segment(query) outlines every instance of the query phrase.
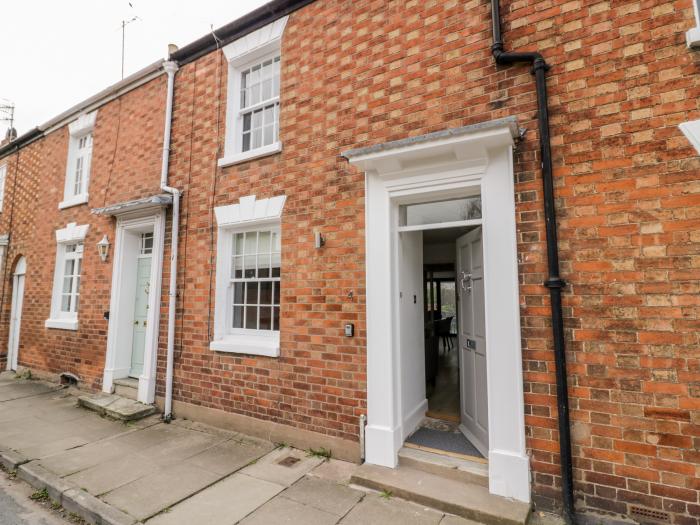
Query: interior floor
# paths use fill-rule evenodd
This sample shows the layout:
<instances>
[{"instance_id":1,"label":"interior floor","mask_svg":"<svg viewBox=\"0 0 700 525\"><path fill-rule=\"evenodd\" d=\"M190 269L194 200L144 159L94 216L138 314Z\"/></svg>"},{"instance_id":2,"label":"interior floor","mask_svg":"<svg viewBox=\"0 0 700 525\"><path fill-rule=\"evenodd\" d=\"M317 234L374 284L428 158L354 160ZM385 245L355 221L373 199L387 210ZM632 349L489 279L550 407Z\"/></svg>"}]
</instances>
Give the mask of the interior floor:
<instances>
[{"instance_id":1,"label":"interior floor","mask_svg":"<svg viewBox=\"0 0 700 525\"><path fill-rule=\"evenodd\" d=\"M455 422L459 423L460 417L459 368L458 353L456 346L456 335L451 337L451 348L447 348L441 340L439 348L438 367L434 386L429 383L427 387L428 411L426 415L432 418Z\"/></svg>"}]
</instances>

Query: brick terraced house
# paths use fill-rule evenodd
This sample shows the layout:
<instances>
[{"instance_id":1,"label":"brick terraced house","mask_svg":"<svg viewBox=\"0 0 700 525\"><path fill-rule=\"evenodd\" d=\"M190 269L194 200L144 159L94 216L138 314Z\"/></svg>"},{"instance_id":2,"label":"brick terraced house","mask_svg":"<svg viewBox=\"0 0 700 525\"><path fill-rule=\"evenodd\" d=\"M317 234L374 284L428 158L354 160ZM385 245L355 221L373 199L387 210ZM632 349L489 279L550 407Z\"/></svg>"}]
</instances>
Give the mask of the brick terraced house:
<instances>
[{"instance_id":1,"label":"brick terraced house","mask_svg":"<svg viewBox=\"0 0 700 525\"><path fill-rule=\"evenodd\" d=\"M388 489L384 468L451 477L471 489L544 510L561 509L570 521L575 513L604 521L623 516L642 523L696 524L700 519L700 59L700 18L697 0L357 0L275 0L118 83L41 126L0 146L0 218L2 367L75 382L87 390L130 397L161 408L165 418L186 417L304 447L326 447L338 458L366 463L355 482Z\"/></svg>"}]
</instances>

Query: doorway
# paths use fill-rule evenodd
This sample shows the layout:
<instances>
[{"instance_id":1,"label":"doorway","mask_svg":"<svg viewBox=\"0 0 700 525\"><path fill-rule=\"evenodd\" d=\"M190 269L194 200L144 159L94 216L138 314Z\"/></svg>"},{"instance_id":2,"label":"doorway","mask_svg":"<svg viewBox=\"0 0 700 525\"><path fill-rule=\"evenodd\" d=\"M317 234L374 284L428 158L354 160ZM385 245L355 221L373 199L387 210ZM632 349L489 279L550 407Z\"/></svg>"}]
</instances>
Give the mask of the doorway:
<instances>
[{"instance_id":1,"label":"doorway","mask_svg":"<svg viewBox=\"0 0 700 525\"><path fill-rule=\"evenodd\" d=\"M26 271L26 258L20 257L16 264L13 276L13 283L11 305L11 311L8 344L7 370L11 370L16 371L18 366L18 356L23 303L24 287Z\"/></svg>"},{"instance_id":2,"label":"doorway","mask_svg":"<svg viewBox=\"0 0 700 525\"><path fill-rule=\"evenodd\" d=\"M155 396L156 351L158 342L160 288L165 218L162 210L155 215L141 216L118 216L117 221L111 296L106 360L103 381L103 391L112 392L115 380L121 380L137 389L137 401L148 404L153 403Z\"/></svg>"},{"instance_id":3,"label":"doorway","mask_svg":"<svg viewBox=\"0 0 700 525\"><path fill-rule=\"evenodd\" d=\"M415 359L417 368L424 371L426 410L406 439L404 446L431 452L481 461L488 456L488 395L486 380L483 267L480 207L480 197L475 197L432 203L436 208L461 207L462 211L448 212L443 216L434 215L424 229L416 230L419 225L405 223L416 222L403 218L404 226L398 227L401 258L399 283L402 306L400 314L400 353L406 360ZM407 311L406 305L412 306L411 293L418 267L422 274L422 337L416 339L417 332L413 327L418 320ZM423 394L418 390L414 400L411 395L405 396L408 406ZM441 223L450 223L449 227L440 227ZM408 371L415 366L406 364ZM407 293L409 301L403 300Z\"/></svg>"}]
</instances>

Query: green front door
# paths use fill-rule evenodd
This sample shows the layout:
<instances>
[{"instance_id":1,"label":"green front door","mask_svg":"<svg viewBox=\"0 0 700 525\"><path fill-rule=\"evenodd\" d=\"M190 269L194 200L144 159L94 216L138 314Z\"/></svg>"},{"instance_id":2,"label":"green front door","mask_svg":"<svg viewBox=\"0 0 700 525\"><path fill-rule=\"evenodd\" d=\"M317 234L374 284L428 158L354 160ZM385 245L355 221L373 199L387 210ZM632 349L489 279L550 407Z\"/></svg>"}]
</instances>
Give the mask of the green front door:
<instances>
[{"instance_id":1,"label":"green front door","mask_svg":"<svg viewBox=\"0 0 700 525\"><path fill-rule=\"evenodd\" d=\"M150 283L151 257L139 257L137 264L137 275L135 297L131 367L129 375L132 377L139 377L143 370L148 308L148 298Z\"/></svg>"}]
</instances>

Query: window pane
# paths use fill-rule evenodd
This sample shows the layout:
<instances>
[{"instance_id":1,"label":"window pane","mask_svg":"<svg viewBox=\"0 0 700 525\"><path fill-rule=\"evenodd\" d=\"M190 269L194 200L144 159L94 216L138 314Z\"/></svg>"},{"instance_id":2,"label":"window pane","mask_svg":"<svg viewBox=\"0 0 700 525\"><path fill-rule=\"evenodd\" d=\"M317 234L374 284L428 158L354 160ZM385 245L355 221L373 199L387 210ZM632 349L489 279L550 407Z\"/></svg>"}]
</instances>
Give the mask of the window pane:
<instances>
[{"instance_id":1,"label":"window pane","mask_svg":"<svg viewBox=\"0 0 700 525\"><path fill-rule=\"evenodd\" d=\"M234 285L233 304L244 304L244 283L240 282L236 282Z\"/></svg>"},{"instance_id":2,"label":"window pane","mask_svg":"<svg viewBox=\"0 0 700 525\"><path fill-rule=\"evenodd\" d=\"M246 316L245 327L248 329L257 329L257 318L258 306L246 306Z\"/></svg>"},{"instance_id":3,"label":"window pane","mask_svg":"<svg viewBox=\"0 0 700 525\"><path fill-rule=\"evenodd\" d=\"M255 149L260 148L262 145L262 128L257 128L259 129L255 129L252 133L252 148Z\"/></svg>"},{"instance_id":4,"label":"window pane","mask_svg":"<svg viewBox=\"0 0 700 525\"><path fill-rule=\"evenodd\" d=\"M65 265L64 276L72 276L74 272L75 259L69 259L65 261Z\"/></svg>"},{"instance_id":5,"label":"window pane","mask_svg":"<svg viewBox=\"0 0 700 525\"><path fill-rule=\"evenodd\" d=\"M73 280L71 276L66 276L68 277L64 277L63 287L62 292L65 293L70 293L72 289L72 280Z\"/></svg>"},{"instance_id":6,"label":"window pane","mask_svg":"<svg viewBox=\"0 0 700 525\"><path fill-rule=\"evenodd\" d=\"M232 324L233 328L243 328L243 306L234 306L233 311L233 322Z\"/></svg>"},{"instance_id":7,"label":"window pane","mask_svg":"<svg viewBox=\"0 0 700 525\"><path fill-rule=\"evenodd\" d=\"M273 310L273 330L279 330L280 307L274 307Z\"/></svg>"},{"instance_id":8,"label":"window pane","mask_svg":"<svg viewBox=\"0 0 700 525\"><path fill-rule=\"evenodd\" d=\"M272 291L273 283L270 281L264 281L260 283L260 304L264 304L268 305L272 304Z\"/></svg>"},{"instance_id":9,"label":"window pane","mask_svg":"<svg viewBox=\"0 0 700 525\"><path fill-rule=\"evenodd\" d=\"M243 116L243 131L246 132L250 131L251 127L252 119L252 113L248 113Z\"/></svg>"},{"instance_id":10,"label":"window pane","mask_svg":"<svg viewBox=\"0 0 700 525\"><path fill-rule=\"evenodd\" d=\"M482 218L481 209L481 196L435 202L406 205L400 206L400 226L406 226L422 225L476 219Z\"/></svg>"},{"instance_id":11,"label":"window pane","mask_svg":"<svg viewBox=\"0 0 700 525\"><path fill-rule=\"evenodd\" d=\"M278 281L274 283L273 305L279 305L280 303L280 282Z\"/></svg>"},{"instance_id":12,"label":"window pane","mask_svg":"<svg viewBox=\"0 0 700 525\"><path fill-rule=\"evenodd\" d=\"M243 251L244 241L244 235L243 233L239 233L235 235L234 240L235 245L234 252L235 255L242 255Z\"/></svg>"},{"instance_id":13,"label":"window pane","mask_svg":"<svg viewBox=\"0 0 700 525\"><path fill-rule=\"evenodd\" d=\"M62 298L61 311L66 312L70 312L71 295L63 295Z\"/></svg>"},{"instance_id":14,"label":"window pane","mask_svg":"<svg viewBox=\"0 0 700 525\"><path fill-rule=\"evenodd\" d=\"M270 254L258 255L258 278L266 278L270 277L270 270L269 266L270 262Z\"/></svg>"},{"instance_id":15,"label":"window pane","mask_svg":"<svg viewBox=\"0 0 700 525\"><path fill-rule=\"evenodd\" d=\"M251 137L250 133L247 133L243 135L242 149L243 152L248 151L251 149Z\"/></svg>"},{"instance_id":16,"label":"window pane","mask_svg":"<svg viewBox=\"0 0 700 525\"><path fill-rule=\"evenodd\" d=\"M239 256L235 256L237 257L234 257L234 268L233 277L236 278L242 278L243 266L243 257Z\"/></svg>"},{"instance_id":17,"label":"window pane","mask_svg":"<svg viewBox=\"0 0 700 525\"><path fill-rule=\"evenodd\" d=\"M258 248L258 253L263 254L270 252L270 231L259 232L258 243L259 241Z\"/></svg>"},{"instance_id":18,"label":"window pane","mask_svg":"<svg viewBox=\"0 0 700 525\"><path fill-rule=\"evenodd\" d=\"M270 330L272 326L272 309L269 307L260 307L260 325L259 330Z\"/></svg>"},{"instance_id":19,"label":"window pane","mask_svg":"<svg viewBox=\"0 0 700 525\"><path fill-rule=\"evenodd\" d=\"M259 282L250 282L246 283L247 287L246 304L251 305L258 304L259 294Z\"/></svg>"}]
</instances>

